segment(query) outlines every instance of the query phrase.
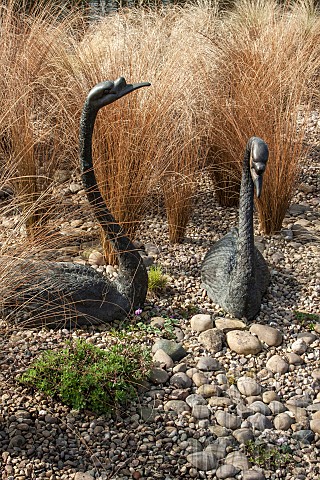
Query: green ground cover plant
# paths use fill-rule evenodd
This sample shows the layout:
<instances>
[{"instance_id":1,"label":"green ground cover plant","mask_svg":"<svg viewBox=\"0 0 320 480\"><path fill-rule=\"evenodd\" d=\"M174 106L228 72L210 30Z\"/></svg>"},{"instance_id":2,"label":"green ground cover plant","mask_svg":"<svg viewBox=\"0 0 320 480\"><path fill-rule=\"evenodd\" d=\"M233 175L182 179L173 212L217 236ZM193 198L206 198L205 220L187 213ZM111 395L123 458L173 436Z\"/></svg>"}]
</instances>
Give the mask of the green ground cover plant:
<instances>
[{"instance_id":1,"label":"green ground cover plant","mask_svg":"<svg viewBox=\"0 0 320 480\"><path fill-rule=\"evenodd\" d=\"M55 398L75 409L87 409L99 414L109 412L125 404L137 394L137 389L141 383L147 376L151 367L151 358L148 350L143 347L120 341L104 350L79 339L68 343L65 348L54 351L47 351L42 354L25 373L20 376L19 382L41 391L47 395Z\"/></svg>"}]
</instances>

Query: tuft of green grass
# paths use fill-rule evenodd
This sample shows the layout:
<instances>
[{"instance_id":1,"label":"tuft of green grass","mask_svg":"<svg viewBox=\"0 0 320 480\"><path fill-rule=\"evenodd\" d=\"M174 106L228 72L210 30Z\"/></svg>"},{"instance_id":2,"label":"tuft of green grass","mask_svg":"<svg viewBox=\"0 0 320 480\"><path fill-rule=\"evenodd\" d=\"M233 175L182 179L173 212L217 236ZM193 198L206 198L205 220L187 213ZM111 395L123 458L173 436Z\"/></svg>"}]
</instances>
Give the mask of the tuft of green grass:
<instances>
[{"instance_id":1,"label":"tuft of green grass","mask_svg":"<svg viewBox=\"0 0 320 480\"><path fill-rule=\"evenodd\" d=\"M164 289L168 283L168 279L166 275L164 275L161 266L155 265L154 265L150 267L148 274L148 288L150 292L152 292L156 293Z\"/></svg>"},{"instance_id":2,"label":"tuft of green grass","mask_svg":"<svg viewBox=\"0 0 320 480\"><path fill-rule=\"evenodd\" d=\"M294 311L295 318L299 321L302 326L307 326L310 330L314 330L314 324L319 322L320 320L320 316L316 314L313 314L305 312L298 311Z\"/></svg>"},{"instance_id":3,"label":"tuft of green grass","mask_svg":"<svg viewBox=\"0 0 320 480\"><path fill-rule=\"evenodd\" d=\"M39 390L52 397L57 398L67 405L75 409L87 409L98 414L109 412L132 399L136 393L136 388L148 374L151 367L151 357L149 351L139 345L133 345L129 342L120 342L104 350L79 339L68 342L66 348L55 351L45 351L26 372L19 377L19 382Z\"/></svg>"}]
</instances>

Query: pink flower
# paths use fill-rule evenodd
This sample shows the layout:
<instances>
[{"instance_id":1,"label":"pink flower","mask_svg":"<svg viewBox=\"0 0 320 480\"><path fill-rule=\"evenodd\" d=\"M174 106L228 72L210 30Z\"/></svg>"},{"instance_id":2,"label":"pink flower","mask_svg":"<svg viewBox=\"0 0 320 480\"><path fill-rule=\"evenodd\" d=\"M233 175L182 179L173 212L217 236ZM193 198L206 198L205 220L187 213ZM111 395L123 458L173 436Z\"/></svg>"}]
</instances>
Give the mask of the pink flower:
<instances>
[{"instance_id":1,"label":"pink flower","mask_svg":"<svg viewBox=\"0 0 320 480\"><path fill-rule=\"evenodd\" d=\"M134 315L138 315L137 316L141 314L142 313L142 309L140 308L138 308L134 313L136 314Z\"/></svg>"}]
</instances>

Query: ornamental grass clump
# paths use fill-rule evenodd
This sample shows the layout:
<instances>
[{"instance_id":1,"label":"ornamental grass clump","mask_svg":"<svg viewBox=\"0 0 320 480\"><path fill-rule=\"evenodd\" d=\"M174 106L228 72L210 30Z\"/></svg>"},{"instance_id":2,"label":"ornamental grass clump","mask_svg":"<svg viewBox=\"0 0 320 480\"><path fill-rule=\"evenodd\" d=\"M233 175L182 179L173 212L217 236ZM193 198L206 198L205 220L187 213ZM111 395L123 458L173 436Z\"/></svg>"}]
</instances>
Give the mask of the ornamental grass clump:
<instances>
[{"instance_id":1,"label":"ornamental grass clump","mask_svg":"<svg viewBox=\"0 0 320 480\"><path fill-rule=\"evenodd\" d=\"M162 290L164 290L168 283L168 279L166 275L164 274L161 266L157 265L152 265L149 270L148 273L148 288L150 292L157 293Z\"/></svg>"},{"instance_id":2,"label":"ornamental grass clump","mask_svg":"<svg viewBox=\"0 0 320 480\"><path fill-rule=\"evenodd\" d=\"M211 155L211 170L217 190L222 187L221 203L227 204L229 196L233 200L239 191L243 154L247 140L254 135L263 138L269 146L270 155L261 198L256 204L262 231L269 235L281 229L282 222L295 189L306 152L304 142L313 89L312 80L320 66L319 15L307 2L281 6L273 0L254 1L242 0L235 4L233 9L222 17L218 27L207 43L208 53L203 70L208 98L207 117L208 143L212 144ZM234 188L225 188L228 184Z\"/></svg>"},{"instance_id":3,"label":"ornamental grass clump","mask_svg":"<svg viewBox=\"0 0 320 480\"><path fill-rule=\"evenodd\" d=\"M99 414L109 412L127 403L136 395L138 387L147 376L151 367L151 358L149 352L141 346L126 342L119 341L105 351L83 340L69 341L66 348L55 351L45 351L24 374L19 377L19 382L41 391L47 395L57 399L74 409L87 409Z\"/></svg>"}]
</instances>

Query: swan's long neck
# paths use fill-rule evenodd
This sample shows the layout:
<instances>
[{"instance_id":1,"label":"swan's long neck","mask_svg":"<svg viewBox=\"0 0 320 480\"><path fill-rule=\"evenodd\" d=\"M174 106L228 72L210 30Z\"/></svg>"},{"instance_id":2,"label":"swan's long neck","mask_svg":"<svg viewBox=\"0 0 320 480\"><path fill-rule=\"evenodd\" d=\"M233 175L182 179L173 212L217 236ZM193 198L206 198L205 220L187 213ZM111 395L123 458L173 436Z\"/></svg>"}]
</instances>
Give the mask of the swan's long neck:
<instances>
[{"instance_id":1,"label":"swan's long neck","mask_svg":"<svg viewBox=\"0 0 320 480\"><path fill-rule=\"evenodd\" d=\"M143 267L141 257L130 240L124 233L121 227L107 208L97 185L97 182L93 168L92 153L92 141L94 125L98 111L92 108L87 101L84 105L80 122L80 160L83 184L85 188L87 197L92 207L96 217L103 229L108 239L113 246L115 251L118 255L120 270L124 277L131 281L138 271L144 276L146 275L144 265Z\"/></svg>"},{"instance_id":2,"label":"swan's long neck","mask_svg":"<svg viewBox=\"0 0 320 480\"><path fill-rule=\"evenodd\" d=\"M254 187L250 172L250 148L248 144L245 153L242 174L241 188L240 193L239 216L238 233L237 256L237 270L245 277L249 280L252 276L254 271L254 240L253 219Z\"/></svg>"}]
</instances>

